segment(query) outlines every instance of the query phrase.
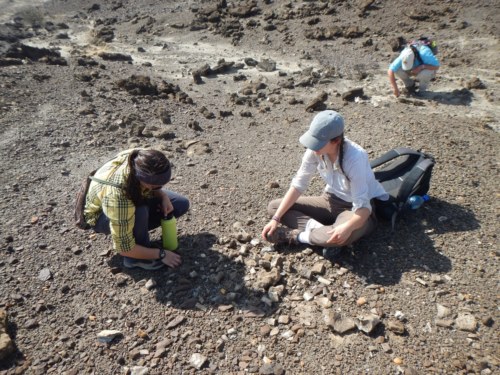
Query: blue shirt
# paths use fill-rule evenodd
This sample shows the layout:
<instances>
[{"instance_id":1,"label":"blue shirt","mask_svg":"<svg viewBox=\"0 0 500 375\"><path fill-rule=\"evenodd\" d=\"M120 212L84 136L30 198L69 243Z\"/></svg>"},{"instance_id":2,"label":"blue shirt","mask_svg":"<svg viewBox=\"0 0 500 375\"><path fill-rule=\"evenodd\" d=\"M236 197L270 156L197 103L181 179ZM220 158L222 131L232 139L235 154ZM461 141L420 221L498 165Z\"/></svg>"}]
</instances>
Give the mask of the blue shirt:
<instances>
[{"instance_id":1,"label":"blue shirt","mask_svg":"<svg viewBox=\"0 0 500 375\"><path fill-rule=\"evenodd\" d=\"M429 47L422 45L420 46L416 46L418 50L424 65L430 65L439 67L440 66L439 62ZM401 54L390 64L389 69L394 72L402 69L402 58ZM412 69L417 68L421 64L418 58L415 56L413 65Z\"/></svg>"}]
</instances>

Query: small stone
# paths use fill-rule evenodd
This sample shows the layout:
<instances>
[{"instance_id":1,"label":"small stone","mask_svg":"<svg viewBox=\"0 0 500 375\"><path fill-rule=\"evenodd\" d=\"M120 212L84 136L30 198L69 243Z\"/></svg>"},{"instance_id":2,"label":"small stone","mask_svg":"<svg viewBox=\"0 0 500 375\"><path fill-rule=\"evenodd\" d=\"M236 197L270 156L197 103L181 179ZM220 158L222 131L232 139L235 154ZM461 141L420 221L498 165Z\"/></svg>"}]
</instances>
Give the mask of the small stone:
<instances>
[{"instance_id":1,"label":"small stone","mask_svg":"<svg viewBox=\"0 0 500 375\"><path fill-rule=\"evenodd\" d=\"M312 271L308 269L305 268L301 268L299 271L300 276L308 280L311 280L312 276Z\"/></svg>"},{"instance_id":2,"label":"small stone","mask_svg":"<svg viewBox=\"0 0 500 375\"><path fill-rule=\"evenodd\" d=\"M278 318L278 323L281 324L289 324L290 320L290 316L286 315L280 315Z\"/></svg>"},{"instance_id":3,"label":"small stone","mask_svg":"<svg viewBox=\"0 0 500 375\"><path fill-rule=\"evenodd\" d=\"M317 274L321 275L324 273L325 269L325 264L322 262L316 262L311 269L311 271L313 274Z\"/></svg>"},{"instance_id":4,"label":"small stone","mask_svg":"<svg viewBox=\"0 0 500 375\"><path fill-rule=\"evenodd\" d=\"M464 313L460 314L459 314L455 321L456 324L458 329L463 330L461 331L475 332L477 328L477 322L474 316L470 314Z\"/></svg>"},{"instance_id":5,"label":"small stone","mask_svg":"<svg viewBox=\"0 0 500 375\"><path fill-rule=\"evenodd\" d=\"M380 320L377 315L373 314L369 314L365 315L359 316L356 322L356 327L357 325L358 329L366 333L370 333L380 322Z\"/></svg>"},{"instance_id":6,"label":"small stone","mask_svg":"<svg viewBox=\"0 0 500 375\"><path fill-rule=\"evenodd\" d=\"M454 321L451 319L436 319L435 322L436 326L444 327L445 328L449 328L453 325Z\"/></svg>"},{"instance_id":7,"label":"small stone","mask_svg":"<svg viewBox=\"0 0 500 375\"><path fill-rule=\"evenodd\" d=\"M179 315L169 322L166 327L167 329L171 329L176 327L181 324L185 321L185 317L181 315Z\"/></svg>"},{"instance_id":8,"label":"small stone","mask_svg":"<svg viewBox=\"0 0 500 375\"><path fill-rule=\"evenodd\" d=\"M44 268L39 272L38 279L41 281L47 281L51 279L52 278L52 274L49 268Z\"/></svg>"},{"instance_id":9,"label":"small stone","mask_svg":"<svg viewBox=\"0 0 500 375\"><path fill-rule=\"evenodd\" d=\"M147 375L149 372L149 368L142 366L133 366L130 370L130 375Z\"/></svg>"},{"instance_id":10,"label":"small stone","mask_svg":"<svg viewBox=\"0 0 500 375\"><path fill-rule=\"evenodd\" d=\"M269 325L265 325L260 327L260 332L261 336L268 336L270 334L271 328Z\"/></svg>"},{"instance_id":11,"label":"small stone","mask_svg":"<svg viewBox=\"0 0 500 375\"><path fill-rule=\"evenodd\" d=\"M81 262L77 264L76 267L77 270L82 271L86 270L88 266L86 266L88 265L82 262Z\"/></svg>"},{"instance_id":12,"label":"small stone","mask_svg":"<svg viewBox=\"0 0 500 375\"><path fill-rule=\"evenodd\" d=\"M399 320L402 321L405 319L405 315L401 311L397 311L394 313L394 317Z\"/></svg>"},{"instance_id":13,"label":"small stone","mask_svg":"<svg viewBox=\"0 0 500 375\"><path fill-rule=\"evenodd\" d=\"M151 290L156 287L157 283L155 280L151 279L150 279L146 282L145 287L147 290Z\"/></svg>"},{"instance_id":14,"label":"small stone","mask_svg":"<svg viewBox=\"0 0 500 375\"><path fill-rule=\"evenodd\" d=\"M147 332L142 330L143 329L139 329L137 333L137 336L144 339L148 338L148 334Z\"/></svg>"},{"instance_id":15,"label":"small stone","mask_svg":"<svg viewBox=\"0 0 500 375\"><path fill-rule=\"evenodd\" d=\"M320 276L317 278L318 282L319 282L323 284L328 286L331 285L331 281Z\"/></svg>"},{"instance_id":16,"label":"small stone","mask_svg":"<svg viewBox=\"0 0 500 375\"><path fill-rule=\"evenodd\" d=\"M388 330L400 335L404 334L405 330L404 324L403 323L399 321L394 319L390 319L387 323L386 327Z\"/></svg>"},{"instance_id":17,"label":"small stone","mask_svg":"<svg viewBox=\"0 0 500 375\"><path fill-rule=\"evenodd\" d=\"M338 333L343 334L356 328L356 323L353 319L346 317L341 316L339 313L333 312L329 312L324 316L324 320L327 326L331 327L334 331Z\"/></svg>"},{"instance_id":18,"label":"small stone","mask_svg":"<svg viewBox=\"0 0 500 375\"><path fill-rule=\"evenodd\" d=\"M401 358L397 357L393 359L394 364L399 365L400 365L404 362L403 361Z\"/></svg>"},{"instance_id":19,"label":"small stone","mask_svg":"<svg viewBox=\"0 0 500 375\"><path fill-rule=\"evenodd\" d=\"M99 332L97 336L98 340L101 342L108 343L112 341L115 338L119 336L122 336L122 332L117 330L104 330L100 332Z\"/></svg>"},{"instance_id":20,"label":"small stone","mask_svg":"<svg viewBox=\"0 0 500 375\"><path fill-rule=\"evenodd\" d=\"M199 353L193 353L191 357L189 363L194 367L199 370L205 365L207 361L207 357Z\"/></svg>"},{"instance_id":21,"label":"small stone","mask_svg":"<svg viewBox=\"0 0 500 375\"><path fill-rule=\"evenodd\" d=\"M481 321L484 326L491 327L493 325L494 321L492 317L490 317L492 316L482 317Z\"/></svg>"},{"instance_id":22,"label":"small stone","mask_svg":"<svg viewBox=\"0 0 500 375\"><path fill-rule=\"evenodd\" d=\"M35 319L31 319L27 321L25 325L26 328L31 329L37 328L39 325L39 324Z\"/></svg>"},{"instance_id":23,"label":"small stone","mask_svg":"<svg viewBox=\"0 0 500 375\"><path fill-rule=\"evenodd\" d=\"M327 297L320 297L315 300L315 301L319 306L324 308L328 308L332 306L332 301Z\"/></svg>"},{"instance_id":24,"label":"small stone","mask_svg":"<svg viewBox=\"0 0 500 375\"><path fill-rule=\"evenodd\" d=\"M360 297L357 301L357 303L356 301L357 306L362 306L366 304L367 302L366 298L364 297Z\"/></svg>"},{"instance_id":25,"label":"small stone","mask_svg":"<svg viewBox=\"0 0 500 375\"><path fill-rule=\"evenodd\" d=\"M424 286L427 286L428 285L426 281L422 280L422 279L417 277L416 280L417 282Z\"/></svg>"},{"instance_id":26,"label":"small stone","mask_svg":"<svg viewBox=\"0 0 500 375\"><path fill-rule=\"evenodd\" d=\"M389 353L393 351L392 350L389 344L387 343L382 343L381 345L382 349L385 353Z\"/></svg>"},{"instance_id":27,"label":"small stone","mask_svg":"<svg viewBox=\"0 0 500 375\"><path fill-rule=\"evenodd\" d=\"M337 272L338 275L341 276L348 272L348 269L347 269L343 267L341 267Z\"/></svg>"},{"instance_id":28,"label":"small stone","mask_svg":"<svg viewBox=\"0 0 500 375\"><path fill-rule=\"evenodd\" d=\"M312 292L307 291L303 294L303 298L305 301L309 301L313 299L314 298L314 294L310 293Z\"/></svg>"},{"instance_id":29,"label":"small stone","mask_svg":"<svg viewBox=\"0 0 500 375\"><path fill-rule=\"evenodd\" d=\"M451 310L448 308L440 304L438 304L436 305L437 309L437 318L445 318L450 316L451 314Z\"/></svg>"}]
</instances>

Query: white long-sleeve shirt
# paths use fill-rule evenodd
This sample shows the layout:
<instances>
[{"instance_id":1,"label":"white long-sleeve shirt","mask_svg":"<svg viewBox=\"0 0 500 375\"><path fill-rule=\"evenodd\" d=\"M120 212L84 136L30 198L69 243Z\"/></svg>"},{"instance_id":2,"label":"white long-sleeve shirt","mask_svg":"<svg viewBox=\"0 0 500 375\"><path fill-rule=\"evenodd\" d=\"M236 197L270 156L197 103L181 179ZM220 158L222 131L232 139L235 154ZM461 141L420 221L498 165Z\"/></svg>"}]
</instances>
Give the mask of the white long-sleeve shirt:
<instances>
[{"instance_id":1,"label":"white long-sleeve shirt","mask_svg":"<svg viewBox=\"0 0 500 375\"><path fill-rule=\"evenodd\" d=\"M331 163L328 157L323 157L316 155L313 151L308 149L305 153L302 159L302 163L290 185L302 193L306 191L314 174L318 171L326 184L325 191L334 195L343 200L353 204L352 210L355 211L362 207L366 207L371 211L370 199L377 198L383 200L387 200L389 196L381 185L375 178L369 162L368 156L365 150L360 146L346 138L344 144L344 155L342 164L344 172L349 178L348 180L340 168L338 157L335 163Z\"/></svg>"}]
</instances>

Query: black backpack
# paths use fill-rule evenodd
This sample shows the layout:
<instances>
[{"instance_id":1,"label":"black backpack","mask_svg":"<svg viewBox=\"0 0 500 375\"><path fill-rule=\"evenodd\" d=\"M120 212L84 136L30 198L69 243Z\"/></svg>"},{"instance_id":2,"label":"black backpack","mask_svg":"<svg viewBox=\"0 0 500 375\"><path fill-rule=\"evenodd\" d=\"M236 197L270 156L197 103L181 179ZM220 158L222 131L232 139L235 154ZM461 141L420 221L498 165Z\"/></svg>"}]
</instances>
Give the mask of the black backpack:
<instances>
[{"instance_id":1,"label":"black backpack","mask_svg":"<svg viewBox=\"0 0 500 375\"><path fill-rule=\"evenodd\" d=\"M375 200L375 209L378 217L386 220L390 220L394 229L396 219L399 214L408 208L407 202L409 197L413 195L423 195L427 193L429 189L432 170L435 164L434 158L430 155L404 147L400 147L389 151L380 157L370 162L371 167L374 171L375 177L382 185L390 197L388 201Z\"/></svg>"}]
</instances>

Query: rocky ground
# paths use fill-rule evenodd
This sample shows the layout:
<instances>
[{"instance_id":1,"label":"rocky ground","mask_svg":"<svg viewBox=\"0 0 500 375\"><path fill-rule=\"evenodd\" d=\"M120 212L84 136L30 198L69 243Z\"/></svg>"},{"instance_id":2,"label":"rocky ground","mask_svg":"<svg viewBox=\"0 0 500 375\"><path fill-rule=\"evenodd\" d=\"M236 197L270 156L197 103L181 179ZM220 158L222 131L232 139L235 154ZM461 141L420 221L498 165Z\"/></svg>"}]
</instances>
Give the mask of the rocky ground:
<instances>
[{"instance_id":1,"label":"rocky ground","mask_svg":"<svg viewBox=\"0 0 500 375\"><path fill-rule=\"evenodd\" d=\"M240 1L46 1L1 1L0 22L0 173L2 183L0 193L0 374L147 374L215 373L220 374L492 374L499 371L498 229L499 73L499 7L496 1ZM317 110L334 108L345 116L348 136L366 148L373 159L393 147L406 146L426 151L436 157L429 201L423 208L400 219L393 234L388 223L382 223L375 234L346 250L336 263L323 259L317 248L274 248L260 239L268 201L284 194L304 152L298 140ZM192 210L178 222L183 265L180 269L150 272L125 270L112 250L109 238L73 227L72 205L81 178L120 150L139 146L163 149L175 167L170 188L191 198ZM387 66L408 39L424 33L437 38L442 66L430 92L423 97L393 98L386 76ZM308 193L320 193L323 183L315 178Z\"/></svg>"}]
</instances>

